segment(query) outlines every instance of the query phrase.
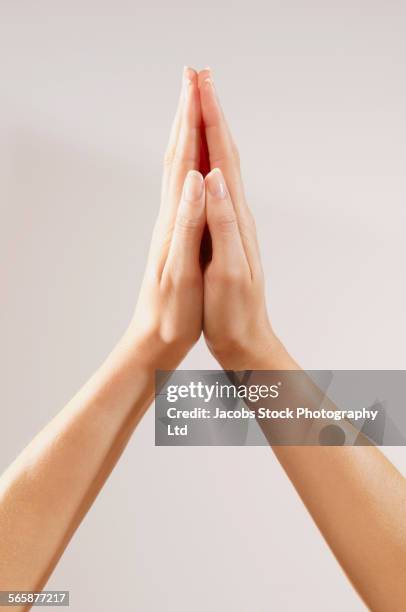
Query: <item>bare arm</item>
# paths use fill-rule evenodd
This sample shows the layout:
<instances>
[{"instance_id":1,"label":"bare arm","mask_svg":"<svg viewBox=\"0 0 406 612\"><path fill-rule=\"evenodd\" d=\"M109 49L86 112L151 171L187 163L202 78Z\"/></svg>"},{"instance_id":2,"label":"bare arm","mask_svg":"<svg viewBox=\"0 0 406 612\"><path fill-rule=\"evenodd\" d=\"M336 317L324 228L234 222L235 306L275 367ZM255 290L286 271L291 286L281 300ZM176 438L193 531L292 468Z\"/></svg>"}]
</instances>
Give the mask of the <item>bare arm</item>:
<instances>
[{"instance_id":1,"label":"bare arm","mask_svg":"<svg viewBox=\"0 0 406 612\"><path fill-rule=\"evenodd\" d=\"M146 273L134 317L126 333L104 364L78 394L37 436L0 478L0 590L37 590L42 588L74 532L112 470L134 429L153 398L155 369L174 369L200 336L202 325L203 283L199 260L200 245L205 222L203 177L195 170L199 167L200 127L200 105L196 73L188 68L185 73L181 97L165 160L161 209L154 232Z\"/></svg>"},{"instance_id":2,"label":"bare arm","mask_svg":"<svg viewBox=\"0 0 406 612\"><path fill-rule=\"evenodd\" d=\"M0 590L33 590L42 588L75 530L92 503L118 459L135 427L151 400L153 392L153 371L151 365L143 363L135 348L122 346L115 351L103 366L67 406L41 431L0 478Z\"/></svg>"},{"instance_id":3,"label":"bare arm","mask_svg":"<svg viewBox=\"0 0 406 612\"><path fill-rule=\"evenodd\" d=\"M342 567L361 596L371 609L381 612L400 612L406 609L406 481L378 449L371 446L349 447L309 447L275 446L273 450ZM269 322L264 298L264 282L254 222L246 201L239 166L238 155L216 95L210 71L206 70L199 74L202 110L206 131L211 167L218 167L206 177L207 217L213 245L213 257L205 274L204 297L204 331L208 346L224 369L291 370L299 367L289 355L275 335Z\"/></svg>"},{"instance_id":4,"label":"bare arm","mask_svg":"<svg viewBox=\"0 0 406 612\"><path fill-rule=\"evenodd\" d=\"M372 610L399 612L405 608L406 600L406 482L404 478L379 449L372 445L348 446L282 446L273 446L273 451L293 484L328 544L353 585ZM283 348L276 361L271 358L263 363L263 369L297 369L296 364ZM301 395L311 398L314 391L312 383L309 379L307 390L305 376L302 380Z\"/></svg>"}]
</instances>

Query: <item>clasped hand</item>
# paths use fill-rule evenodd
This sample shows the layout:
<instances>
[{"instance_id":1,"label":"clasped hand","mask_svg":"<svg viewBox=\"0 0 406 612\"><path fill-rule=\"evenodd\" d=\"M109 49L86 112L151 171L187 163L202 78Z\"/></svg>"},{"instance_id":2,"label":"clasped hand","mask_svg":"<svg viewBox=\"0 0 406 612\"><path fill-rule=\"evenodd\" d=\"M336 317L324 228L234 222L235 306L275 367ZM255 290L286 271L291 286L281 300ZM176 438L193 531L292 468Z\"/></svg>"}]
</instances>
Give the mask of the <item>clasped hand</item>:
<instances>
[{"instance_id":1,"label":"clasped hand","mask_svg":"<svg viewBox=\"0 0 406 612\"><path fill-rule=\"evenodd\" d=\"M254 220L246 201L240 169L239 156L217 96L210 69L198 73L186 67L183 77L181 94L164 161L161 206L154 230L146 271L134 317L128 332L139 348L143 358L156 367L175 368L203 332L210 351L225 369L258 369L266 359L269 364L269 352L278 345L267 315L264 293L264 282ZM210 170L204 179L202 172L206 162ZM203 256L207 249L208 236L210 245L209 257ZM208 159L201 153L206 150Z\"/></svg>"}]
</instances>

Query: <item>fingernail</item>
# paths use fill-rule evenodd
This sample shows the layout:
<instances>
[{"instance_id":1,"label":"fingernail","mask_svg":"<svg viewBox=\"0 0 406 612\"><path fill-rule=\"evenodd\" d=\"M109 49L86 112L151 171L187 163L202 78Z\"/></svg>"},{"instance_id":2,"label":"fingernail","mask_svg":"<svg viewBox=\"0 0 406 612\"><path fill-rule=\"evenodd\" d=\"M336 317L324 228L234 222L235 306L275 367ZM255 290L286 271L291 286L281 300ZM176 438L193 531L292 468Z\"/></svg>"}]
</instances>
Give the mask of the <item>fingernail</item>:
<instances>
[{"instance_id":1,"label":"fingernail","mask_svg":"<svg viewBox=\"0 0 406 612\"><path fill-rule=\"evenodd\" d=\"M184 199L187 201L200 201L203 191L203 179L202 175L198 172L193 170L189 172L186 178L184 188Z\"/></svg>"},{"instance_id":2,"label":"fingernail","mask_svg":"<svg viewBox=\"0 0 406 612\"><path fill-rule=\"evenodd\" d=\"M213 73L211 68L207 66L203 70L207 72L208 73L204 80L205 81L209 81L213 86L214 84Z\"/></svg>"},{"instance_id":3,"label":"fingernail","mask_svg":"<svg viewBox=\"0 0 406 612\"><path fill-rule=\"evenodd\" d=\"M203 81L203 86L208 87L206 88L211 88L218 105L220 106L220 102L218 93L215 85L214 82L212 74L210 72L210 75L206 77Z\"/></svg>"},{"instance_id":4,"label":"fingernail","mask_svg":"<svg viewBox=\"0 0 406 612\"><path fill-rule=\"evenodd\" d=\"M186 101L188 94L190 90L191 83L192 81L188 78L184 78L183 85L183 96Z\"/></svg>"},{"instance_id":5,"label":"fingernail","mask_svg":"<svg viewBox=\"0 0 406 612\"><path fill-rule=\"evenodd\" d=\"M192 69L188 66L184 66L183 70L182 81L182 93L184 100L187 97L191 83L192 82L189 73L194 70Z\"/></svg>"},{"instance_id":6,"label":"fingernail","mask_svg":"<svg viewBox=\"0 0 406 612\"><path fill-rule=\"evenodd\" d=\"M207 178L208 188L212 196L219 199L225 199L227 194L226 184L225 183L224 178L220 169L215 167L210 173Z\"/></svg>"},{"instance_id":7,"label":"fingernail","mask_svg":"<svg viewBox=\"0 0 406 612\"><path fill-rule=\"evenodd\" d=\"M190 76L189 72L194 72L194 69L189 66L185 65L183 68L183 71L182 78L185 82L185 80L190 80Z\"/></svg>"}]
</instances>

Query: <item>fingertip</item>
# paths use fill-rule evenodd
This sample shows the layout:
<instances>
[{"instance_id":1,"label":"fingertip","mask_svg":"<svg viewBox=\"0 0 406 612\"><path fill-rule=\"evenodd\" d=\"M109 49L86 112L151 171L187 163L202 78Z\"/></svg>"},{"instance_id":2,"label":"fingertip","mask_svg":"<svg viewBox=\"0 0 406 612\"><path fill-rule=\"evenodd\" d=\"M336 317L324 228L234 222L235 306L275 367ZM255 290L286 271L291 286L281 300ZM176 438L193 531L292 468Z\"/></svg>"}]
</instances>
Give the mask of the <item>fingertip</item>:
<instances>
[{"instance_id":1,"label":"fingertip","mask_svg":"<svg viewBox=\"0 0 406 612\"><path fill-rule=\"evenodd\" d=\"M200 73L199 72L198 82L203 118L206 129L220 124L222 115L218 96L215 88L211 71L206 69Z\"/></svg>"},{"instance_id":2,"label":"fingertip","mask_svg":"<svg viewBox=\"0 0 406 612\"><path fill-rule=\"evenodd\" d=\"M210 67L206 67L198 72L198 85L200 89L206 81L208 79L212 81L213 81L213 76L212 71Z\"/></svg>"},{"instance_id":3,"label":"fingertip","mask_svg":"<svg viewBox=\"0 0 406 612\"><path fill-rule=\"evenodd\" d=\"M218 167L212 169L209 174L205 178L205 183L207 187L208 192L214 199L218 200L222 200L226 199L227 195L227 189L225 180L222 171Z\"/></svg>"},{"instance_id":4,"label":"fingertip","mask_svg":"<svg viewBox=\"0 0 406 612\"><path fill-rule=\"evenodd\" d=\"M184 115L189 126L197 128L200 127L201 121L201 113L200 98L197 83L197 72L188 67L183 80Z\"/></svg>"},{"instance_id":5,"label":"fingertip","mask_svg":"<svg viewBox=\"0 0 406 612\"><path fill-rule=\"evenodd\" d=\"M206 175L206 179L211 180L212 176L218 173L223 177L221 169L218 167L214 167L216 168L211 169L207 176Z\"/></svg>"},{"instance_id":6,"label":"fingertip","mask_svg":"<svg viewBox=\"0 0 406 612\"><path fill-rule=\"evenodd\" d=\"M189 66L185 65L183 68L183 79L188 80L192 80L190 81L196 80L197 76L197 71L193 68Z\"/></svg>"},{"instance_id":7,"label":"fingertip","mask_svg":"<svg viewBox=\"0 0 406 612\"><path fill-rule=\"evenodd\" d=\"M192 68L185 65L183 69L182 83L183 99L187 102L189 95L194 88L197 83L197 75L196 71Z\"/></svg>"},{"instance_id":8,"label":"fingertip","mask_svg":"<svg viewBox=\"0 0 406 612\"><path fill-rule=\"evenodd\" d=\"M195 169L192 169L188 171L187 176L192 175L196 177L199 177L203 182L204 180L204 179L200 171L199 171Z\"/></svg>"},{"instance_id":9,"label":"fingertip","mask_svg":"<svg viewBox=\"0 0 406 612\"><path fill-rule=\"evenodd\" d=\"M205 187L204 179L202 175L199 171L195 170L189 170L186 176L184 184L184 199L189 202L196 202L200 201L203 197L204 193L204 185Z\"/></svg>"}]
</instances>

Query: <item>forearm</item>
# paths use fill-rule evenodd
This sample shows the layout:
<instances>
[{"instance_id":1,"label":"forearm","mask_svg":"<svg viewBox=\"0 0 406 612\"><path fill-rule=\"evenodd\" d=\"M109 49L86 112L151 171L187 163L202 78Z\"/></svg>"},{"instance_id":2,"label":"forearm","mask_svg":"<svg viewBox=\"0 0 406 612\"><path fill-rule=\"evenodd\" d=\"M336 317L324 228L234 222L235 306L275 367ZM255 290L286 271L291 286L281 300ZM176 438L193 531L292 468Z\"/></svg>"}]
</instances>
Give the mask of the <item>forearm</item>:
<instances>
[{"instance_id":1,"label":"forearm","mask_svg":"<svg viewBox=\"0 0 406 612\"><path fill-rule=\"evenodd\" d=\"M405 481L395 468L375 446L342 447L301 447L275 446L273 450L333 552L351 581L364 600L372 609L382 612L395 612L403 610L406 599L406 530L405 526L406 498Z\"/></svg>"},{"instance_id":2,"label":"forearm","mask_svg":"<svg viewBox=\"0 0 406 612\"><path fill-rule=\"evenodd\" d=\"M156 369L173 370L198 339L202 331L203 281L199 255L206 220L204 179L195 169L199 166L201 117L196 74L193 69L185 69L178 109L171 132L163 175L161 207L155 227L145 273L133 320L122 340L103 365L77 395L29 445L0 479L0 589L37 589L43 586L72 535L116 463L135 427L153 398L154 390L154 373Z\"/></svg>"},{"instance_id":3,"label":"forearm","mask_svg":"<svg viewBox=\"0 0 406 612\"><path fill-rule=\"evenodd\" d=\"M278 459L341 565L364 600L374 610L396 612L404 609L406 598L406 481L376 446L333 447L325 446L274 446L273 450ZM270 370L298 369L297 364L280 345L273 356L259 365L258 369ZM309 381L309 398L311 402L314 394L313 384Z\"/></svg>"},{"instance_id":4,"label":"forearm","mask_svg":"<svg viewBox=\"0 0 406 612\"><path fill-rule=\"evenodd\" d=\"M3 475L0 481L0 590L28 590L42 588L72 535L97 495L121 454L130 436L152 399L154 391L154 368L144 348L133 344L126 335L100 369L59 414L40 432Z\"/></svg>"}]
</instances>

